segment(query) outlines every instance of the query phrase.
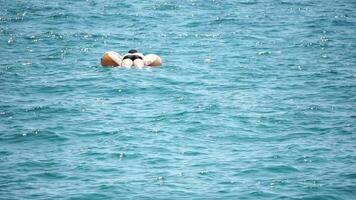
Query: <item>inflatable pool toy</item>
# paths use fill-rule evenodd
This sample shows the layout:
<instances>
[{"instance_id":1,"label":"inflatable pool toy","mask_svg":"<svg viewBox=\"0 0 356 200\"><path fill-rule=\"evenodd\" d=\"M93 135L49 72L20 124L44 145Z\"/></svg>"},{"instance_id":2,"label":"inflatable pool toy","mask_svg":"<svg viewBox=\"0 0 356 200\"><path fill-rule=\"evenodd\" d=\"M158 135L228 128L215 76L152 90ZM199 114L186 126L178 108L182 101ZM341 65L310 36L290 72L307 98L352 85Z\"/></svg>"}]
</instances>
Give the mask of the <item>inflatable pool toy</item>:
<instances>
[{"instance_id":1,"label":"inflatable pool toy","mask_svg":"<svg viewBox=\"0 0 356 200\"><path fill-rule=\"evenodd\" d=\"M157 67L161 65L162 61L160 57L158 55L154 54L150 54L144 55L132 49L126 54L122 56L118 53L113 51L109 51L104 53L101 59L101 65L105 67L129 67L133 66L138 67L142 67L146 66Z\"/></svg>"},{"instance_id":2,"label":"inflatable pool toy","mask_svg":"<svg viewBox=\"0 0 356 200\"><path fill-rule=\"evenodd\" d=\"M101 65L104 66L111 66L115 67L117 66L121 66L121 63L122 59L121 55L113 51L109 51L104 53L101 59Z\"/></svg>"},{"instance_id":3,"label":"inflatable pool toy","mask_svg":"<svg viewBox=\"0 0 356 200\"><path fill-rule=\"evenodd\" d=\"M146 66L160 66L162 62L161 58L157 55L153 54L146 54L148 55L144 56L143 60Z\"/></svg>"}]
</instances>

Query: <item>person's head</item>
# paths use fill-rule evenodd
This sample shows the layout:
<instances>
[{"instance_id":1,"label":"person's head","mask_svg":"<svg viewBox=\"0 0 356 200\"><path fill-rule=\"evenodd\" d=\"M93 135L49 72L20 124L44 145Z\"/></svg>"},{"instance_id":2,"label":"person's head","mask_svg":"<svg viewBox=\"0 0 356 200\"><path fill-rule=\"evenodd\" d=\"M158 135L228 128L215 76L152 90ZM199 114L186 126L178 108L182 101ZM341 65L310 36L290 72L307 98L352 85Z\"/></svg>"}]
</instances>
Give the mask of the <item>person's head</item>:
<instances>
[{"instance_id":1,"label":"person's head","mask_svg":"<svg viewBox=\"0 0 356 200\"><path fill-rule=\"evenodd\" d=\"M134 49L132 49L127 52L131 54L138 53L138 51Z\"/></svg>"}]
</instances>

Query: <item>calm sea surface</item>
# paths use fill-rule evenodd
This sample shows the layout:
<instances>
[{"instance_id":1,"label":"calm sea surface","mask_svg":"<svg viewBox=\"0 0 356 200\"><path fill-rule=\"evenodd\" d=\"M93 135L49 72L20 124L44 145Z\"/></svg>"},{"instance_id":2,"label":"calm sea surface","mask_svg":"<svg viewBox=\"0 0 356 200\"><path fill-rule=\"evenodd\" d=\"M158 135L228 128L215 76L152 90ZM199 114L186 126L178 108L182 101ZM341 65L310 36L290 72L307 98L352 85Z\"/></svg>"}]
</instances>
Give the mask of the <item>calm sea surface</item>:
<instances>
[{"instance_id":1,"label":"calm sea surface","mask_svg":"<svg viewBox=\"0 0 356 200\"><path fill-rule=\"evenodd\" d=\"M356 2L352 0L168 0L144 1L65 0L59 1L29 0L0 0L0 199L221 199L356 199ZM132 48L136 48L144 53L160 54L164 62L163 68L130 69L102 68L98 63L104 51L112 50L123 53Z\"/></svg>"}]
</instances>

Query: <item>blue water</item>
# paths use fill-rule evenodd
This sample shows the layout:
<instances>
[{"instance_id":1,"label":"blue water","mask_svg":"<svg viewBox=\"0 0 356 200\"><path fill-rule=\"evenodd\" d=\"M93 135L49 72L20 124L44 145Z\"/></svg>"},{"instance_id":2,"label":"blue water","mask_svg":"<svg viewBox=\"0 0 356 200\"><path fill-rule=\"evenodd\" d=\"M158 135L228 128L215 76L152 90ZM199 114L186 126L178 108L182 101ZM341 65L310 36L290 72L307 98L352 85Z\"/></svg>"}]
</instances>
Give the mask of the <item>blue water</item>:
<instances>
[{"instance_id":1,"label":"blue water","mask_svg":"<svg viewBox=\"0 0 356 200\"><path fill-rule=\"evenodd\" d=\"M323 1L319 0L181 0L133 1L75 0L49 1L0 0L0 199L356 199L356 4L354 0ZM122 53L134 47L142 52L160 54L164 63L161 68L133 69L103 68L98 64L104 51L112 50Z\"/></svg>"}]
</instances>

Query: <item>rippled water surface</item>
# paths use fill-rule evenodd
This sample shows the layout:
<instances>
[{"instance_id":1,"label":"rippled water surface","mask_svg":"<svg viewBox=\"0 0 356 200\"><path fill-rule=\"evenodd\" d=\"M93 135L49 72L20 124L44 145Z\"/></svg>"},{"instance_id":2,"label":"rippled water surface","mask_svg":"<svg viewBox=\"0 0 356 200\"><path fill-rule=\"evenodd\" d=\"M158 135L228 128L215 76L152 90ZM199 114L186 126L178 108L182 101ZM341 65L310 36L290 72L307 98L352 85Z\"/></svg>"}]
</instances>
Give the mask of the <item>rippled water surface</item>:
<instances>
[{"instance_id":1,"label":"rippled water surface","mask_svg":"<svg viewBox=\"0 0 356 200\"><path fill-rule=\"evenodd\" d=\"M176 0L137 1L71 0L54 1L34 0L0 0L0 199L356 199L356 4L354 0L323 1L319 0ZM160 54L165 64L160 68L135 69L101 68L98 63L103 52L111 50L123 53L131 48L136 48L144 53Z\"/></svg>"}]
</instances>

